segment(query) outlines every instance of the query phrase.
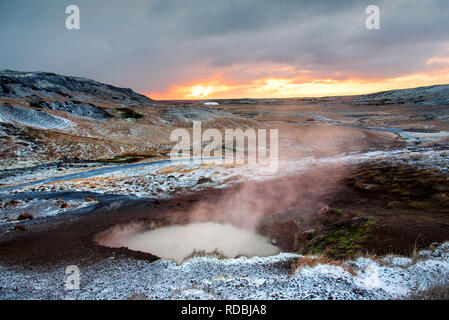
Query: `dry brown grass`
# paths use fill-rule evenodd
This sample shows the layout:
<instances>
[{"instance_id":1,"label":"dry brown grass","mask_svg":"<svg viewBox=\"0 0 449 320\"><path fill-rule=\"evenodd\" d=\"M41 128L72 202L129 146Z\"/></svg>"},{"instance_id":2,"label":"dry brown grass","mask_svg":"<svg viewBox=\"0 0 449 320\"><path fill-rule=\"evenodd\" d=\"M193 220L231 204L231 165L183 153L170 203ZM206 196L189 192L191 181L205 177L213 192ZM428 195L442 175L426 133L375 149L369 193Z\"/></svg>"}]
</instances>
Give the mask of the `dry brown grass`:
<instances>
[{"instance_id":1,"label":"dry brown grass","mask_svg":"<svg viewBox=\"0 0 449 320\"><path fill-rule=\"evenodd\" d=\"M323 255L317 256L307 256L299 257L291 266L290 274L294 274L298 270L300 270L305 267L314 267L318 265L331 265L340 267L347 271L352 275L356 275L356 271L349 266L345 265L345 262L341 260L335 260L327 257Z\"/></svg>"},{"instance_id":2,"label":"dry brown grass","mask_svg":"<svg viewBox=\"0 0 449 320\"><path fill-rule=\"evenodd\" d=\"M212 257L220 259L227 259L228 257L223 255L223 254L216 249L214 251L208 252L204 250L195 250L190 254L185 257L184 257L183 261L187 260L194 257Z\"/></svg>"},{"instance_id":3,"label":"dry brown grass","mask_svg":"<svg viewBox=\"0 0 449 320\"><path fill-rule=\"evenodd\" d=\"M200 165L200 167L212 167L216 165L215 162L201 162Z\"/></svg>"},{"instance_id":4,"label":"dry brown grass","mask_svg":"<svg viewBox=\"0 0 449 320\"><path fill-rule=\"evenodd\" d=\"M181 166L167 166L169 167L164 167L157 170L156 172L159 174L163 174L178 173L188 173L197 170L196 168L184 168Z\"/></svg>"},{"instance_id":5,"label":"dry brown grass","mask_svg":"<svg viewBox=\"0 0 449 320\"><path fill-rule=\"evenodd\" d=\"M182 167L180 166L167 166L169 167L164 167L157 170L156 173L161 174L168 174L177 172L181 172L180 171Z\"/></svg>"},{"instance_id":6,"label":"dry brown grass","mask_svg":"<svg viewBox=\"0 0 449 320\"><path fill-rule=\"evenodd\" d=\"M48 181L47 185L55 185L65 183L74 183L83 184L100 183L104 183L113 180L117 179L118 178L111 176L113 177L96 177L84 178L80 178L68 180L61 180L49 182Z\"/></svg>"},{"instance_id":7,"label":"dry brown grass","mask_svg":"<svg viewBox=\"0 0 449 320\"><path fill-rule=\"evenodd\" d=\"M127 300L148 300L148 298L145 294L141 293L138 293L134 294L128 297Z\"/></svg>"},{"instance_id":8,"label":"dry brown grass","mask_svg":"<svg viewBox=\"0 0 449 320\"><path fill-rule=\"evenodd\" d=\"M8 104L18 106L28 107L28 103L24 102L24 100L19 98L14 98L0 97L0 102L5 103L3 104Z\"/></svg>"},{"instance_id":9,"label":"dry brown grass","mask_svg":"<svg viewBox=\"0 0 449 320\"><path fill-rule=\"evenodd\" d=\"M446 279L443 283L432 286L430 288L423 290L417 290L411 293L409 297L405 298L408 300L449 300L449 283Z\"/></svg>"}]
</instances>

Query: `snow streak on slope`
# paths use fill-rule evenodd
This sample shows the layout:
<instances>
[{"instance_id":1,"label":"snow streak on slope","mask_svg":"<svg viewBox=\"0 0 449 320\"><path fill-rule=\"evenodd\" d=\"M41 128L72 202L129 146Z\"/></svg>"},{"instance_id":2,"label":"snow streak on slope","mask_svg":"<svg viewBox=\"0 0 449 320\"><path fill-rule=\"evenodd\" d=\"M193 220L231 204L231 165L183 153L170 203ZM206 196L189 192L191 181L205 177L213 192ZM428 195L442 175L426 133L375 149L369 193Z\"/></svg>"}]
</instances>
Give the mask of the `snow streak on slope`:
<instances>
[{"instance_id":1,"label":"snow streak on slope","mask_svg":"<svg viewBox=\"0 0 449 320\"><path fill-rule=\"evenodd\" d=\"M18 123L22 125L34 127L42 129L59 129L63 130L72 127L74 124L70 121L64 118L45 113L37 110L16 106L0 105L0 122L13 123Z\"/></svg>"}]
</instances>

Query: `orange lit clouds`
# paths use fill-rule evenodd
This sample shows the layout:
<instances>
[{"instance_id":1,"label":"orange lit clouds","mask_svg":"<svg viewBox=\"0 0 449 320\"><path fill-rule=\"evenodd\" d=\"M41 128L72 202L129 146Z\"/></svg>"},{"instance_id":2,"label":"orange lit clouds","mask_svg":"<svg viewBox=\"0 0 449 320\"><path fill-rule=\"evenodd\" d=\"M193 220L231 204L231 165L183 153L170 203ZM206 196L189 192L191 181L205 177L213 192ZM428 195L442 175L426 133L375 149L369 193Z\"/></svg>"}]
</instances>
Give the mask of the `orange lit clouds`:
<instances>
[{"instance_id":1,"label":"orange lit clouds","mask_svg":"<svg viewBox=\"0 0 449 320\"><path fill-rule=\"evenodd\" d=\"M305 72L300 76L295 76L292 72L283 76L280 74L275 77L270 76L244 82L237 82L233 80L225 80L221 75L212 77L211 80L200 80L175 86L164 92L156 92L148 93L149 97L156 99L203 99L236 98L277 98L300 97L312 97L361 94L387 90L409 88L429 85L449 83L449 69L445 68L437 71L418 73L399 77L383 79L363 79L359 78L339 79L312 79L310 72ZM433 58L428 60L426 64L449 64L449 58Z\"/></svg>"}]
</instances>

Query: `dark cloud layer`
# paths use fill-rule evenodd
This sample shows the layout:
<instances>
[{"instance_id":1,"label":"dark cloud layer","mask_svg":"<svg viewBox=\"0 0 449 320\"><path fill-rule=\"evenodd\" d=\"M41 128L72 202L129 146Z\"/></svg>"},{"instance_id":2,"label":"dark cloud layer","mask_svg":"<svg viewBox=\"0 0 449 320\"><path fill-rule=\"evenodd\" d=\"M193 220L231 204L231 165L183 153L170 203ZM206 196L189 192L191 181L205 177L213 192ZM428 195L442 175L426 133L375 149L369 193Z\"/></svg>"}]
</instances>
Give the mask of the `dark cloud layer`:
<instances>
[{"instance_id":1,"label":"dark cloud layer","mask_svg":"<svg viewBox=\"0 0 449 320\"><path fill-rule=\"evenodd\" d=\"M287 64L297 70L313 70L315 76L361 77L376 78L393 77L434 68L424 62L431 57L448 55L449 33L449 0L338 1L266 0L185 0L123 1L115 0L31 1L0 1L0 69L41 70L83 76L145 92L160 91L170 86L209 76L230 66L254 64ZM81 13L81 30L71 31L65 29L65 7L71 4L79 5ZM365 29L365 6L376 3L381 9L381 30ZM231 73L239 80L248 80L261 74L254 74L242 67L239 73Z\"/></svg>"}]
</instances>

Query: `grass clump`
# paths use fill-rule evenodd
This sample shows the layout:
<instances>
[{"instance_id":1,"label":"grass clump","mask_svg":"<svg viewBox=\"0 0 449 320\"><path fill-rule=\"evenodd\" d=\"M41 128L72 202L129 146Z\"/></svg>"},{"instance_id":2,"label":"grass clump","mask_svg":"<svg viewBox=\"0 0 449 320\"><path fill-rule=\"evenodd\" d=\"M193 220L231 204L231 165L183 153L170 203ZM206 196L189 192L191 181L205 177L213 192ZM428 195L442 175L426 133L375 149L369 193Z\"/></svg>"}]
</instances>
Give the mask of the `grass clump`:
<instances>
[{"instance_id":1,"label":"grass clump","mask_svg":"<svg viewBox=\"0 0 449 320\"><path fill-rule=\"evenodd\" d=\"M447 280L439 284L434 285L426 289L420 290L418 289L412 292L411 293L407 299L410 300L449 300L449 283Z\"/></svg>"},{"instance_id":2,"label":"grass clump","mask_svg":"<svg viewBox=\"0 0 449 320\"><path fill-rule=\"evenodd\" d=\"M343 209L337 208L330 208L330 211L334 212L340 215L343 214Z\"/></svg>"},{"instance_id":3,"label":"grass clump","mask_svg":"<svg viewBox=\"0 0 449 320\"><path fill-rule=\"evenodd\" d=\"M305 267L313 268L318 265L329 265L341 267L355 277L356 274L355 270L350 266L345 264L344 260L336 260L331 258L324 255L311 256L307 255L308 256L303 256L298 258L291 266L290 275L291 275Z\"/></svg>"},{"instance_id":4,"label":"grass clump","mask_svg":"<svg viewBox=\"0 0 449 320\"><path fill-rule=\"evenodd\" d=\"M400 201L388 201L387 206L387 208L392 209L398 208L402 208L406 206L405 203L404 203Z\"/></svg>"},{"instance_id":5,"label":"grass clump","mask_svg":"<svg viewBox=\"0 0 449 320\"><path fill-rule=\"evenodd\" d=\"M229 258L221 253L218 249L216 249L214 250L209 252L204 250L195 250L190 254L185 257L184 257L183 261L187 260L191 258L198 257L209 257L221 259L225 259Z\"/></svg>"}]
</instances>

